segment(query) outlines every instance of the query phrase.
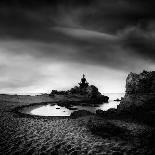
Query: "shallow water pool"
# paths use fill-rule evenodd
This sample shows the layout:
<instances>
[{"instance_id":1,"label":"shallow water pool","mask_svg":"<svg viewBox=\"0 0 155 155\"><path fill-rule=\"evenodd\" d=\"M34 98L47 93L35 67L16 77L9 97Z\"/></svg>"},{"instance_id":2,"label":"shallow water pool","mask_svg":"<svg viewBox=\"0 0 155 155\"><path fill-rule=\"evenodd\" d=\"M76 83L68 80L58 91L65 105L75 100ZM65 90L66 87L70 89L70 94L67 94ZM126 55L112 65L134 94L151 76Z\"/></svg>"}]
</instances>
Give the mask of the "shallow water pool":
<instances>
[{"instance_id":1,"label":"shallow water pool","mask_svg":"<svg viewBox=\"0 0 155 155\"><path fill-rule=\"evenodd\" d=\"M112 101L108 103L104 103L99 105L95 107L89 106L73 106L70 108L62 107L55 104L55 105L48 104L46 105L36 105L23 108L20 112L32 115L43 116L70 116L72 112L79 110L86 110L91 112L94 113L96 112L96 110L100 109L105 111L111 108L117 108L117 105L120 103L118 102Z\"/></svg>"}]
</instances>

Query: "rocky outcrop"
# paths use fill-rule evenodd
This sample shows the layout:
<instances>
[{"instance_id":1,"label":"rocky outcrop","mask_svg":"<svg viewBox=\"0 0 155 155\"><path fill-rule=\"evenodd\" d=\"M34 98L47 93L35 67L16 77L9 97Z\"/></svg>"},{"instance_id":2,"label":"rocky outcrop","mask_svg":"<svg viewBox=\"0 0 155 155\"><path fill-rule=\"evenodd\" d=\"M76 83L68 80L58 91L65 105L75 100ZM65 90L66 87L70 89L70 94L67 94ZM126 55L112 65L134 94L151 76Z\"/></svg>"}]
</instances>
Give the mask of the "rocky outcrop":
<instances>
[{"instance_id":1,"label":"rocky outcrop","mask_svg":"<svg viewBox=\"0 0 155 155\"><path fill-rule=\"evenodd\" d=\"M131 72L128 76L126 80L126 94L146 94L155 93L155 71L150 72L144 71L143 72L139 74L132 73Z\"/></svg>"},{"instance_id":2,"label":"rocky outcrop","mask_svg":"<svg viewBox=\"0 0 155 155\"><path fill-rule=\"evenodd\" d=\"M53 90L49 95L49 96L54 97L57 95L62 95L66 97L66 100L70 99L70 101L73 101L75 97L80 100L77 101L81 101L90 104L100 104L104 102L108 102L109 98L110 97L106 96L103 95L99 92L97 87L93 85L89 85L89 84L86 79L85 75L83 73L83 78L82 76L81 80L79 84L78 82L79 86L76 86L67 91L61 91Z\"/></svg>"},{"instance_id":3,"label":"rocky outcrop","mask_svg":"<svg viewBox=\"0 0 155 155\"><path fill-rule=\"evenodd\" d=\"M68 99L72 100L72 98L77 97L75 98L79 98L79 100L83 101L89 104L100 104L104 102L108 102L109 98L108 96L103 95L99 92L97 87L93 85L88 86L80 88L82 87L78 86L80 87L76 86L67 91L62 91L52 90L52 92L48 95L51 97L55 97L57 95L62 95L66 97L66 101Z\"/></svg>"},{"instance_id":4,"label":"rocky outcrop","mask_svg":"<svg viewBox=\"0 0 155 155\"><path fill-rule=\"evenodd\" d=\"M79 88L81 87L75 86L75 87L70 89L68 92L69 94L76 95L82 95L84 98L93 102L95 101L98 102L108 102L109 97L107 96L102 95L98 90L98 88L96 86L92 85L89 86L88 84L88 86L84 88Z\"/></svg>"},{"instance_id":5,"label":"rocky outcrop","mask_svg":"<svg viewBox=\"0 0 155 155\"><path fill-rule=\"evenodd\" d=\"M117 109L122 111L123 110L135 111L140 110L146 111L151 110L155 110L155 71L150 72L146 71L143 71L143 72L139 74L131 73L128 76L126 80L126 93L124 97L123 99L122 97L120 104L117 108Z\"/></svg>"},{"instance_id":6,"label":"rocky outcrop","mask_svg":"<svg viewBox=\"0 0 155 155\"><path fill-rule=\"evenodd\" d=\"M77 111L73 111L75 112L71 113L70 117L75 118L86 116L91 115L95 115L89 111L85 110L79 110Z\"/></svg>"}]
</instances>

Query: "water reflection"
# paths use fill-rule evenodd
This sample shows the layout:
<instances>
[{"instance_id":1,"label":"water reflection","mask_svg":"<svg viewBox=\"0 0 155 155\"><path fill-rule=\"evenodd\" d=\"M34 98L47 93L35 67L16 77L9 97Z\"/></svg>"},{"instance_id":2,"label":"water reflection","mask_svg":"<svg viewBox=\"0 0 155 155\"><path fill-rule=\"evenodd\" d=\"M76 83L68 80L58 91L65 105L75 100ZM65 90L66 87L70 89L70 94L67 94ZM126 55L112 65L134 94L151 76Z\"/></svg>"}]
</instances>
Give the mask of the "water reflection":
<instances>
[{"instance_id":1,"label":"water reflection","mask_svg":"<svg viewBox=\"0 0 155 155\"><path fill-rule=\"evenodd\" d=\"M34 109L30 111L30 114L34 115L45 116L70 116L70 115L72 111L73 110L70 110L64 107L61 107L57 105L52 105L52 107L49 103L49 105L44 105L38 108Z\"/></svg>"}]
</instances>

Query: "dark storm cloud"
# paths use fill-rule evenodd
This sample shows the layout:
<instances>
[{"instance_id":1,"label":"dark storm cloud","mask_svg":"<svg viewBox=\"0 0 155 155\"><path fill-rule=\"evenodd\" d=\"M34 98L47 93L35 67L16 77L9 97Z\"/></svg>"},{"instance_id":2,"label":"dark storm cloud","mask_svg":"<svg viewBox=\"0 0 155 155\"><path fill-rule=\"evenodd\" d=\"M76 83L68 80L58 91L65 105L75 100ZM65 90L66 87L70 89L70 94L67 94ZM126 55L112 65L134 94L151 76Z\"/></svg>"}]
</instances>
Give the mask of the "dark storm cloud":
<instances>
[{"instance_id":1,"label":"dark storm cloud","mask_svg":"<svg viewBox=\"0 0 155 155\"><path fill-rule=\"evenodd\" d=\"M126 49L130 49L137 55L141 57L146 59L151 60L154 62L155 62L155 43L154 45L155 39L155 28L153 31L147 30L143 30L137 27L134 27L126 29L124 34L123 37L122 43L124 48Z\"/></svg>"},{"instance_id":2,"label":"dark storm cloud","mask_svg":"<svg viewBox=\"0 0 155 155\"><path fill-rule=\"evenodd\" d=\"M23 1L17 0L12 0L10 1L4 1L7 5L1 5L0 14L1 20L1 24L2 28L6 29L15 36L17 32L17 36L21 34L21 37L25 35L29 35L29 37L33 37L34 33L39 31L44 33L41 35L48 33L48 28L53 25L57 26L68 26L72 27L77 26L84 26L82 27L109 33L113 33L130 25L136 25L142 22L144 28L147 22L154 18L154 2L152 1L137 0L133 1L125 0L92 0L88 1L88 0L83 1L75 0L59 0L49 1L47 0L43 1L32 0L34 1L27 0Z\"/></svg>"},{"instance_id":3,"label":"dark storm cloud","mask_svg":"<svg viewBox=\"0 0 155 155\"><path fill-rule=\"evenodd\" d=\"M154 20L154 1L135 0L133 1L125 0L111 0L81 1L69 0L41 1L31 0L25 1L13 0L11 1L5 1L1 2L0 13L0 34L1 40L6 41L10 40L15 41L19 41L16 46L10 45L8 47L13 54L28 54L38 59L46 59L55 58L64 61L68 60L72 61L92 64L105 65L113 68L122 69L128 69L133 68L132 56L150 59L155 63L154 52L153 52L155 48L153 44L154 40L148 28L149 23ZM25 49L29 48L29 50L22 50L23 46L20 45L20 41L25 42L25 46L31 46L29 47L25 47ZM128 27L136 27L136 30L132 31L128 31ZM150 31L153 33L154 28Z\"/></svg>"}]
</instances>

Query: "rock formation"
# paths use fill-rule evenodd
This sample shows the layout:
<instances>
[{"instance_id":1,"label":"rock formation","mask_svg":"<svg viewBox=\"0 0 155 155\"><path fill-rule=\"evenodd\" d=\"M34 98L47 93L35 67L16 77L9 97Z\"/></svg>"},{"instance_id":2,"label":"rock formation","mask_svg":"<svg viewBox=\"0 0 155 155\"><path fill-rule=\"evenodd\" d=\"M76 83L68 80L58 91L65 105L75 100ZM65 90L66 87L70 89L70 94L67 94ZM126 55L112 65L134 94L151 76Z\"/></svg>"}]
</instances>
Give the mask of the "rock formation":
<instances>
[{"instance_id":1,"label":"rock formation","mask_svg":"<svg viewBox=\"0 0 155 155\"><path fill-rule=\"evenodd\" d=\"M143 72L139 74L131 73L128 76L126 80L126 93L124 97L124 99L123 97L120 104L117 108L117 109L122 111L125 110L133 110L131 111L140 110L145 110L143 111L151 110L155 109L155 71L150 72L146 71L143 71Z\"/></svg>"},{"instance_id":2,"label":"rock formation","mask_svg":"<svg viewBox=\"0 0 155 155\"><path fill-rule=\"evenodd\" d=\"M99 92L97 87L93 85L89 85L89 84L86 79L84 73L82 79L81 77L81 82L77 84L79 84L79 86L76 86L67 91L62 91L52 90L51 94L48 95L54 97L56 95L64 95L70 97L75 96L80 98L85 101L86 101L86 103L98 104L104 102L108 102L109 98L110 97L106 96L103 95Z\"/></svg>"},{"instance_id":3,"label":"rock formation","mask_svg":"<svg viewBox=\"0 0 155 155\"><path fill-rule=\"evenodd\" d=\"M86 116L91 115L95 115L89 111L83 110L79 110L77 111L73 111L75 112L71 113L70 117L75 118Z\"/></svg>"}]
</instances>

